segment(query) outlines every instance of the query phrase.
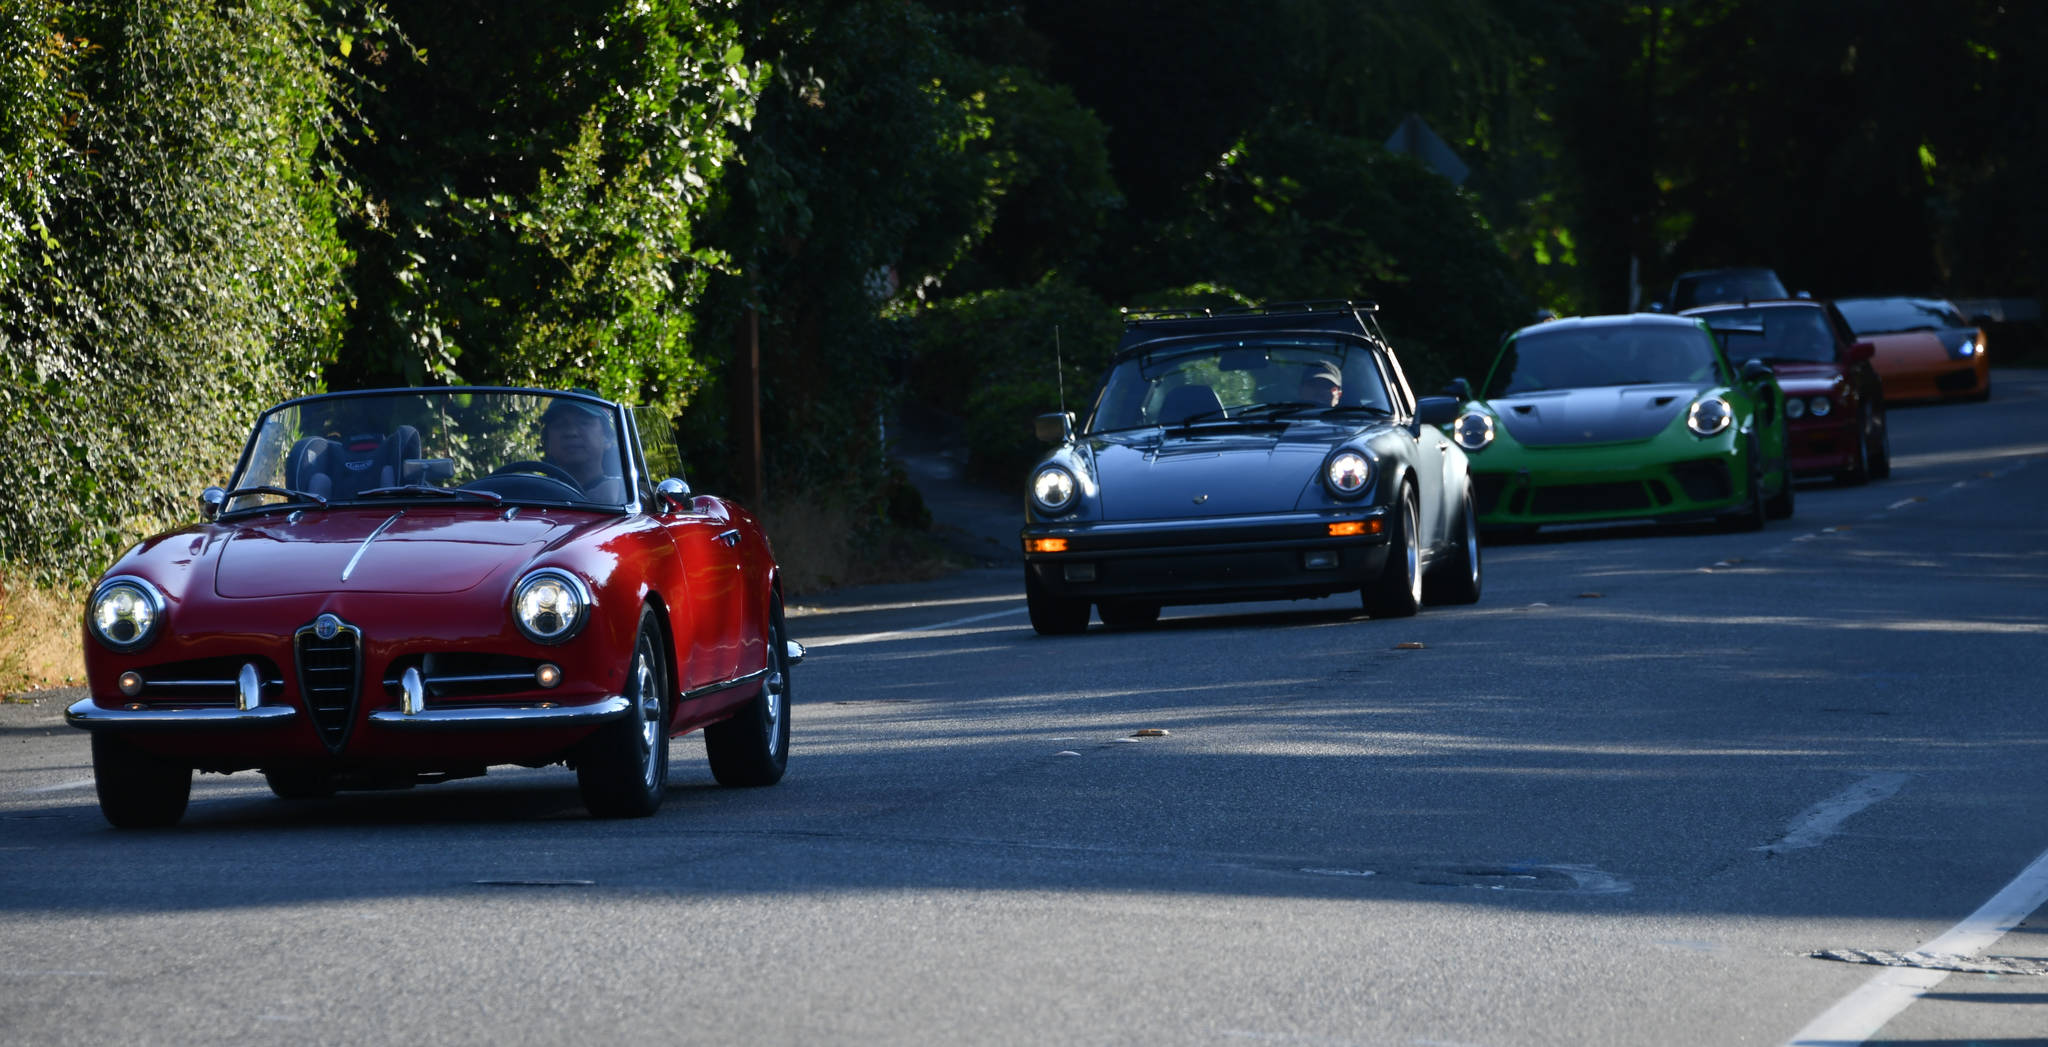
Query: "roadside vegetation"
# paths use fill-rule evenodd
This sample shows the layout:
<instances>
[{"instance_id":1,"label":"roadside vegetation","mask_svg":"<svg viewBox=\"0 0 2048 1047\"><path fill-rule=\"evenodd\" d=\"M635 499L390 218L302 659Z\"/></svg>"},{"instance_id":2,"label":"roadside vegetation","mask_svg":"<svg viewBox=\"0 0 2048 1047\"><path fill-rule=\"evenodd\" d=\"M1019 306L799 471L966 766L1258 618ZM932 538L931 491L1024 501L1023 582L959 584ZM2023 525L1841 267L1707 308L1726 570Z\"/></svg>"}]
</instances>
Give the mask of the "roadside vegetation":
<instances>
[{"instance_id":1,"label":"roadside vegetation","mask_svg":"<svg viewBox=\"0 0 2048 1047\"><path fill-rule=\"evenodd\" d=\"M744 330L759 330L766 487L758 502L798 587L823 587L948 568L919 530L929 517L888 456L892 417L908 404L958 420L978 475L1006 485L1032 455L1031 416L1083 402L1118 333L1117 307L1373 298L1418 387L1476 374L1505 332L1535 315L1629 309L1694 265L1766 263L1817 296L1865 291L2037 297L2048 239L2048 142L2025 132L2048 82L2048 9L1989 1L1893 3L1882 18L1846 19L1826 0L1670 5L1459 0L1434 5L1048 0L505 0L12 0L0 21L0 691L61 681L72 669L80 587L131 542L196 517L196 492L227 477L252 414L272 401L321 389L453 382L588 387L672 414L700 489L741 489L730 438L732 357ZM1466 171L1460 180L1385 143L1409 116L1424 119Z\"/></svg>"}]
</instances>

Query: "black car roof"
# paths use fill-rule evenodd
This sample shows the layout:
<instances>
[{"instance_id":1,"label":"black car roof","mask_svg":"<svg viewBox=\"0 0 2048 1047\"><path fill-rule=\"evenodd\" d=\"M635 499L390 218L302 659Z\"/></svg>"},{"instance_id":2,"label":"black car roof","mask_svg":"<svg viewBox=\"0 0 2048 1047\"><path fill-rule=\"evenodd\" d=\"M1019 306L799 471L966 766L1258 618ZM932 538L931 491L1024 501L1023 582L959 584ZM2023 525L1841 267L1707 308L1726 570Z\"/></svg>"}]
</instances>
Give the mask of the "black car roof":
<instances>
[{"instance_id":1,"label":"black car roof","mask_svg":"<svg viewBox=\"0 0 2048 1047\"><path fill-rule=\"evenodd\" d=\"M1115 354L1120 358L1138 348L1169 339L1240 332L1309 331L1352 335L1383 346L1384 340L1372 315L1378 311L1377 303L1371 301L1338 299L1278 303L1218 310L1194 308L1128 308L1124 310L1124 329Z\"/></svg>"}]
</instances>

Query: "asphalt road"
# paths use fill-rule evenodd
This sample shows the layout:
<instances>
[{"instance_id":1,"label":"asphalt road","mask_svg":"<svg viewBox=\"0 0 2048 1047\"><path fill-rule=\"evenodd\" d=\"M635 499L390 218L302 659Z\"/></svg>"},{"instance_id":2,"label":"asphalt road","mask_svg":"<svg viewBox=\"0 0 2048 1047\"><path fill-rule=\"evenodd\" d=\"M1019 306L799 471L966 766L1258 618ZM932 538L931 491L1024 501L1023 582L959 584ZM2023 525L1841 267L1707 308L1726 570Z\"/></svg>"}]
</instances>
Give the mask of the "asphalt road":
<instances>
[{"instance_id":1,"label":"asphalt road","mask_svg":"<svg viewBox=\"0 0 2048 1047\"><path fill-rule=\"evenodd\" d=\"M566 771L517 771L417 790L286 804L250 775L202 778L183 824L160 833L109 830L94 807L85 735L16 710L0 729L0 1043L552 1044L572 1039L701 1043L1508 1045L2048 1044L2048 976L2048 895L2048 373L1999 372L1995 400L1894 412L1894 478L1865 487L1801 486L1796 515L1753 534L1635 528L1580 529L1487 548L1484 600L1398 622L1366 620L1351 599L1169 610L1159 627L1050 640L1028 630L1015 567L974 570L939 582L851 591L795 609L790 629L813 653L797 671L791 773L780 787L739 792L714 786L694 737L678 741L673 791L654 819L588 821ZM2020 958L1996 974L1885 967L1813 957L1824 949Z\"/></svg>"}]
</instances>

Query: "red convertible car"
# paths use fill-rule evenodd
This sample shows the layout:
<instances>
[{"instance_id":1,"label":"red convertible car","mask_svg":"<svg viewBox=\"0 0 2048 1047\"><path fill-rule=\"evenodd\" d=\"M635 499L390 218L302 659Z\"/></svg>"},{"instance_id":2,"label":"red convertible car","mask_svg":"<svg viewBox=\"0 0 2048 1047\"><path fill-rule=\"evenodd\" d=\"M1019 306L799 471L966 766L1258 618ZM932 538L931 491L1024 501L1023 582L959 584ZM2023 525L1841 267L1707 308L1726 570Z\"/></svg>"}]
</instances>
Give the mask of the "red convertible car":
<instances>
[{"instance_id":1,"label":"red convertible car","mask_svg":"<svg viewBox=\"0 0 2048 1047\"><path fill-rule=\"evenodd\" d=\"M804 650L785 636L777 563L757 520L732 502L690 493L666 419L587 394L501 388L436 388L337 393L286 401L259 418L228 487L204 492L204 523L149 538L122 556L92 589L84 619L88 696L67 709L68 722L89 732L101 812L116 827L167 826L184 815L193 774L259 770L277 796L300 799L352 788L390 788L481 775L490 765L572 766L586 807L597 817L648 816L667 792L670 737L701 728L714 778L730 786L772 785L786 771L791 670Z\"/></svg>"}]
</instances>

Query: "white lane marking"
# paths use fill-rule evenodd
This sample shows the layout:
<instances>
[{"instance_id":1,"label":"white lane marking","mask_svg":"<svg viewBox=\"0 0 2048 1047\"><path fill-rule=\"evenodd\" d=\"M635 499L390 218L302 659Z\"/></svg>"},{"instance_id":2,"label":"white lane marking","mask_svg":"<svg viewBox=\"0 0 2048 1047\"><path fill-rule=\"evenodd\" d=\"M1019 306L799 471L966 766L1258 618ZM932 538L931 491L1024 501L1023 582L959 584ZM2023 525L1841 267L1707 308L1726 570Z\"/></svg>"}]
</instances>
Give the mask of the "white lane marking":
<instances>
[{"instance_id":1,"label":"white lane marking","mask_svg":"<svg viewBox=\"0 0 2048 1047\"><path fill-rule=\"evenodd\" d=\"M883 632L837 637L827 637L805 643L808 649L828 647L857 645L919 633L945 629L1026 612L1027 606L1018 607L936 623Z\"/></svg>"},{"instance_id":2,"label":"white lane marking","mask_svg":"<svg viewBox=\"0 0 2048 1047\"><path fill-rule=\"evenodd\" d=\"M1914 968L1886 968L1800 1030L1784 1047L1855 1047L1866 1042L1923 993L1937 985L1952 972ZM2048 851L2042 852L2018 876L1968 918L1916 951L1976 957L2048 900Z\"/></svg>"},{"instance_id":3,"label":"white lane marking","mask_svg":"<svg viewBox=\"0 0 2048 1047\"><path fill-rule=\"evenodd\" d=\"M1894 795L1910 776L1903 773L1888 773L1870 776L1840 793L1809 808L1791 822L1786 833L1776 841L1752 849L1773 854L1781 854L1791 850L1816 847L1828 837L1836 833L1847 819L1865 809Z\"/></svg>"},{"instance_id":4,"label":"white lane marking","mask_svg":"<svg viewBox=\"0 0 2048 1047\"><path fill-rule=\"evenodd\" d=\"M91 788L96 784L92 778L20 790L22 794L27 795L43 794L81 789Z\"/></svg>"}]
</instances>

